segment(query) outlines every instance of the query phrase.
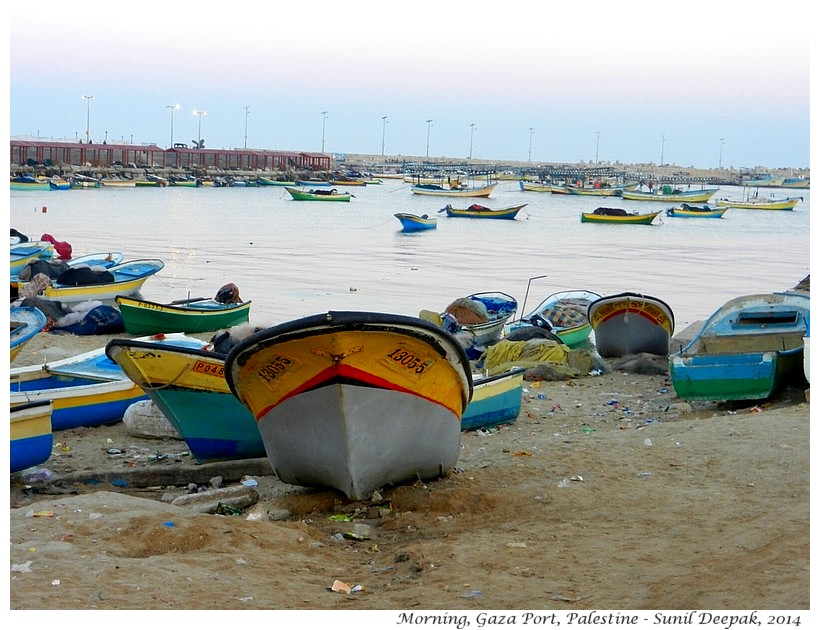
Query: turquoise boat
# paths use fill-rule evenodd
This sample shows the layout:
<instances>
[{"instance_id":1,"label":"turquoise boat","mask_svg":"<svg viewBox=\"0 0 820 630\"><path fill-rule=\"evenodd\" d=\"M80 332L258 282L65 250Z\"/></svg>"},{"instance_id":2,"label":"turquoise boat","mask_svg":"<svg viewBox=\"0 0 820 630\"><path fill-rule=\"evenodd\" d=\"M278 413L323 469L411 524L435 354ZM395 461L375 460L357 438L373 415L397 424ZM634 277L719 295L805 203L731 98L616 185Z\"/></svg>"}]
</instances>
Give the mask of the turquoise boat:
<instances>
[{"instance_id":1,"label":"turquoise boat","mask_svg":"<svg viewBox=\"0 0 820 630\"><path fill-rule=\"evenodd\" d=\"M809 294L797 290L777 293L748 295L731 299L711 315L691 342L669 358L670 376L677 396L685 400L729 401L736 400L766 400L788 383L805 383L805 373L803 364L804 338L808 333L810 306Z\"/></svg>"},{"instance_id":2,"label":"turquoise boat","mask_svg":"<svg viewBox=\"0 0 820 630\"><path fill-rule=\"evenodd\" d=\"M509 325L509 332L528 326L535 326L546 329L554 334L568 347L576 347L586 342L590 335L592 328L587 313L590 304L602 296L598 294L587 290L568 290L554 293L546 298L534 309L515 322Z\"/></svg>"},{"instance_id":3,"label":"turquoise boat","mask_svg":"<svg viewBox=\"0 0 820 630\"><path fill-rule=\"evenodd\" d=\"M10 360L13 361L19 354L25 344L29 341L45 327L47 323L46 315L39 309L35 307L25 306L12 306L10 309Z\"/></svg>"},{"instance_id":4,"label":"turquoise boat","mask_svg":"<svg viewBox=\"0 0 820 630\"><path fill-rule=\"evenodd\" d=\"M522 395L524 368L516 368L507 372L492 376L473 376L473 395L462 416L461 423L461 431L475 430L484 428L500 426L514 422L520 414Z\"/></svg>"},{"instance_id":5,"label":"turquoise boat","mask_svg":"<svg viewBox=\"0 0 820 630\"><path fill-rule=\"evenodd\" d=\"M194 458L201 463L215 461L254 458L267 456L255 419L251 413L231 392L226 381L224 367L225 355L201 348L175 346L173 342L161 344L155 342L129 339L112 339L105 348L106 356L119 365L126 376L143 390L185 440Z\"/></svg>"},{"instance_id":6,"label":"turquoise boat","mask_svg":"<svg viewBox=\"0 0 820 630\"><path fill-rule=\"evenodd\" d=\"M10 474L45 463L51 456L53 439L52 422L51 424L52 406L51 401L45 400L20 405L10 409Z\"/></svg>"},{"instance_id":7,"label":"turquoise boat","mask_svg":"<svg viewBox=\"0 0 820 630\"><path fill-rule=\"evenodd\" d=\"M428 216L427 214L422 215L418 215L407 213L397 213L393 215L401 222L403 232L414 232L435 229L437 226L437 218Z\"/></svg>"},{"instance_id":8,"label":"turquoise boat","mask_svg":"<svg viewBox=\"0 0 820 630\"><path fill-rule=\"evenodd\" d=\"M28 190L33 190L37 191L46 190L50 190L49 180L41 177L25 176L10 177L10 189L15 191Z\"/></svg>"}]
</instances>

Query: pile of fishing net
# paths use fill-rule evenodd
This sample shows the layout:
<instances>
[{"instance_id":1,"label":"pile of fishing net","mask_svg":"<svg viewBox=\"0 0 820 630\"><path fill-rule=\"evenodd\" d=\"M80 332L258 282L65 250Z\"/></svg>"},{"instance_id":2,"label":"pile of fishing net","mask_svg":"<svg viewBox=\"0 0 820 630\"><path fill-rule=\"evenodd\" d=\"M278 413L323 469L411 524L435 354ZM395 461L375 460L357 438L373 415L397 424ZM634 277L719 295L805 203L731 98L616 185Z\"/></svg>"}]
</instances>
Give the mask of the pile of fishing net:
<instances>
[{"instance_id":1,"label":"pile of fishing net","mask_svg":"<svg viewBox=\"0 0 820 630\"><path fill-rule=\"evenodd\" d=\"M497 343L489 347L479 360L477 366L490 376L506 372L515 367L529 368L524 377L528 380L548 380L557 380L561 378L573 378L585 375L595 368L595 362L590 352L585 350L572 350L564 344L550 339L532 339L524 341L511 341L503 339Z\"/></svg>"}]
</instances>

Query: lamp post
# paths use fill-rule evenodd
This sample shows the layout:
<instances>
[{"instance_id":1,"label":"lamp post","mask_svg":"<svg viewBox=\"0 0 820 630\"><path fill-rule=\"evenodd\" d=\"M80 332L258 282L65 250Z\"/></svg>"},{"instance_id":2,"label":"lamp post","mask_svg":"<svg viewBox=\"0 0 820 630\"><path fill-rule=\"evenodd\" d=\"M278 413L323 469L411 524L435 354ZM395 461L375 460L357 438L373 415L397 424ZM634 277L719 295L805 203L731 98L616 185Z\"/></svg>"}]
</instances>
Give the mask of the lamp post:
<instances>
[{"instance_id":1,"label":"lamp post","mask_svg":"<svg viewBox=\"0 0 820 630\"><path fill-rule=\"evenodd\" d=\"M382 136L382 140L381 155L384 156L385 150L385 134L386 124L388 123L387 116L380 117L382 118L383 123Z\"/></svg>"},{"instance_id":2,"label":"lamp post","mask_svg":"<svg viewBox=\"0 0 820 630\"><path fill-rule=\"evenodd\" d=\"M91 100L95 100L95 96L81 96L87 103L87 116L86 133L85 131L86 139L86 144L90 143L90 106Z\"/></svg>"},{"instance_id":3,"label":"lamp post","mask_svg":"<svg viewBox=\"0 0 820 630\"><path fill-rule=\"evenodd\" d=\"M182 107L178 103L173 105L166 105L165 107L170 110L170 143L169 148L173 148L174 128L174 112Z\"/></svg>"},{"instance_id":4,"label":"lamp post","mask_svg":"<svg viewBox=\"0 0 820 630\"><path fill-rule=\"evenodd\" d=\"M203 148L203 143L201 135L201 124L202 116L207 114L207 112L198 110L193 110L193 115L198 116L199 120L198 125L198 129L197 148Z\"/></svg>"},{"instance_id":5,"label":"lamp post","mask_svg":"<svg viewBox=\"0 0 820 630\"><path fill-rule=\"evenodd\" d=\"M471 129L470 142L469 159L472 159L473 145L473 135L475 128L476 124L475 123L471 123L470 125Z\"/></svg>"},{"instance_id":6,"label":"lamp post","mask_svg":"<svg viewBox=\"0 0 820 630\"><path fill-rule=\"evenodd\" d=\"M662 140L661 153L659 166L663 166L664 162L664 151L665 139L665 135L662 135Z\"/></svg>"},{"instance_id":7,"label":"lamp post","mask_svg":"<svg viewBox=\"0 0 820 630\"><path fill-rule=\"evenodd\" d=\"M430 132L430 131L432 124L432 119L428 119L427 121L426 119L427 127L427 137L426 152L426 156L429 157Z\"/></svg>"},{"instance_id":8,"label":"lamp post","mask_svg":"<svg viewBox=\"0 0 820 630\"><path fill-rule=\"evenodd\" d=\"M528 162L532 161L531 160L532 141L532 137L534 132L534 128L530 126L529 131L529 141L528 158Z\"/></svg>"},{"instance_id":9,"label":"lamp post","mask_svg":"<svg viewBox=\"0 0 820 630\"><path fill-rule=\"evenodd\" d=\"M596 131L596 147L595 160L596 166L599 162L599 142L601 134L599 131Z\"/></svg>"},{"instance_id":10,"label":"lamp post","mask_svg":"<svg viewBox=\"0 0 820 630\"><path fill-rule=\"evenodd\" d=\"M325 131L326 127L327 111L326 111L321 112L321 113L323 117L322 130L322 141L321 150L324 154L325 146Z\"/></svg>"},{"instance_id":11,"label":"lamp post","mask_svg":"<svg viewBox=\"0 0 820 630\"><path fill-rule=\"evenodd\" d=\"M248 122L248 118L249 110L250 106L246 106L244 107L245 113L245 123L244 144L244 148L247 148L247 138Z\"/></svg>"},{"instance_id":12,"label":"lamp post","mask_svg":"<svg viewBox=\"0 0 820 630\"><path fill-rule=\"evenodd\" d=\"M718 169L722 168L722 159L723 147L725 139L726 138L720 138L720 149L719 160L719 164Z\"/></svg>"}]
</instances>

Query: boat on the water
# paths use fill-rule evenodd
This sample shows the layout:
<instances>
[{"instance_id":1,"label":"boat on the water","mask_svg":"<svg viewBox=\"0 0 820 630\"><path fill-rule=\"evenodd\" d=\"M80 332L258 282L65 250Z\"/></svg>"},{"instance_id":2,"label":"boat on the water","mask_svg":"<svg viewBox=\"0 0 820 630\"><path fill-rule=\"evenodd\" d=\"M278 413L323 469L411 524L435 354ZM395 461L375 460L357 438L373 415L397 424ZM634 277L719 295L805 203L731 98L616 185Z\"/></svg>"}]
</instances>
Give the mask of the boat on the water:
<instances>
[{"instance_id":1,"label":"boat on the water","mask_svg":"<svg viewBox=\"0 0 820 630\"><path fill-rule=\"evenodd\" d=\"M234 296L231 290L237 288L232 284L223 286L213 299L201 297L184 299L166 303L160 303L123 295L116 296L115 300L120 310L126 332L132 335L150 335L159 333L178 332L192 333L214 331L231 327L248 321L251 301L242 301L237 289Z\"/></svg>"},{"instance_id":2,"label":"boat on the water","mask_svg":"<svg viewBox=\"0 0 820 630\"><path fill-rule=\"evenodd\" d=\"M460 186L451 188L437 184L425 184L415 185L411 187L412 193L418 195L456 197L489 197L495 189L496 185L495 183L477 187Z\"/></svg>"},{"instance_id":3,"label":"boat on the water","mask_svg":"<svg viewBox=\"0 0 820 630\"><path fill-rule=\"evenodd\" d=\"M327 190L319 189L311 189L306 191L290 187L286 187L287 191L295 201L325 201L350 202L352 195L349 193L339 193L335 187Z\"/></svg>"},{"instance_id":4,"label":"boat on the water","mask_svg":"<svg viewBox=\"0 0 820 630\"><path fill-rule=\"evenodd\" d=\"M461 430L465 431L496 427L514 422L519 416L521 407L523 383L525 368L514 368L506 372L490 376L473 375L473 395L462 416L461 423Z\"/></svg>"},{"instance_id":5,"label":"boat on the water","mask_svg":"<svg viewBox=\"0 0 820 630\"><path fill-rule=\"evenodd\" d=\"M15 473L45 463L51 456L53 441L53 434L51 418L52 414L52 403L48 400L43 400L10 407L10 473Z\"/></svg>"},{"instance_id":6,"label":"boat on the water","mask_svg":"<svg viewBox=\"0 0 820 630\"><path fill-rule=\"evenodd\" d=\"M732 400L765 400L789 383L803 383L808 379L804 369L804 337L809 333L810 295L799 290L775 293L740 296L728 301L710 316L693 339L679 351L669 357L670 375L677 396L685 400L727 401Z\"/></svg>"},{"instance_id":7,"label":"boat on the water","mask_svg":"<svg viewBox=\"0 0 820 630\"><path fill-rule=\"evenodd\" d=\"M519 180L519 186L520 190L526 192L552 192L552 186L549 182L529 181L523 180Z\"/></svg>"},{"instance_id":8,"label":"boat on the water","mask_svg":"<svg viewBox=\"0 0 820 630\"><path fill-rule=\"evenodd\" d=\"M282 187L291 186L295 186L297 185L296 181L286 181L278 180L270 178L262 177L258 177L256 180L258 186L277 186Z\"/></svg>"},{"instance_id":9,"label":"boat on the water","mask_svg":"<svg viewBox=\"0 0 820 630\"><path fill-rule=\"evenodd\" d=\"M52 420L53 430L60 430L86 426L90 427L113 423L121 420L127 408L135 402L145 399L145 394L141 388L125 376L119 366L105 355L105 348L100 348L76 356L43 364L10 368L10 402L12 407L31 402L49 400L53 404ZM152 339L158 343L169 343L197 348L206 344L200 340L179 334L157 336Z\"/></svg>"},{"instance_id":10,"label":"boat on the water","mask_svg":"<svg viewBox=\"0 0 820 630\"><path fill-rule=\"evenodd\" d=\"M440 477L452 469L459 457L461 418L473 392L471 367L463 349L453 336L431 323L418 318L382 313L344 311L313 315L265 329L239 342L228 354L225 363L226 379L232 392L255 416L272 468L281 480L294 485L334 487L352 500L364 499L383 486Z\"/></svg>"},{"instance_id":11,"label":"boat on the water","mask_svg":"<svg viewBox=\"0 0 820 630\"><path fill-rule=\"evenodd\" d=\"M711 198L718 192L719 188L710 188L699 190L683 190L674 188L668 184L659 189L648 192L644 192L640 190L631 190L625 189L621 191L621 197L626 200L645 201L654 201L678 203L678 202L699 203L708 203Z\"/></svg>"},{"instance_id":12,"label":"boat on the water","mask_svg":"<svg viewBox=\"0 0 820 630\"><path fill-rule=\"evenodd\" d=\"M596 349L599 355L605 358L626 356L644 353L667 356L671 337L674 332L674 315L670 306L663 301L653 296L631 292L625 292L601 297L590 304L587 317L593 327Z\"/></svg>"},{"instance_id":13,"label":"boat on the water","mask_svg":"<svg viewBox=\"0 0 820 630\"><path fill-rule=\"evenodd\" d=\"M748 209L770 210L791 211L804 199L802 197L770 198L753 196L742 200L733 200L726 198L716 200L716 206L725 208Z\"/></svg>"},{"instance_id":14,"label":"boat on the water","mask_svg":"<svg viewBox=\"0 0 820 630\"><path fill-rule=\"evenodd\" d=\"M38 191L50 189L49 181L48 178L36 176L22 175L10 178L10 190L18 191L27 190L33 190Z\"/></svg>"},{"instance_id":15,"label":"boat on the water","mask_svg":"<svg viewBox=\"0 0 820 630\"><path fill-rule=\"evenodd\" d=\"M581 223L599 223L637 225L652 225L654 221L660 213L660 211L651 213L630 213L623 209L619 208L612 208L600 207L589 213L581 213L580 217Z\"/></svg>"},{"instance_id":16,"label":"boat on the water","mask_svg":"<svg viewBox=\"0 0 820 630\"><path fill-rule=\"evenodd\" d=\"M10 306L10 361L14 361L21 351L24 345L29 341L45 327L47 323L47 317L41 310L35 307L27 306Z\"/></svg>"},{"instance_id":17,"label":"boat on the water","mask_svg":"<svg viewBox=\"0 0 820 630\"><path fill-rule=\"evenodd\" d=\"M159 343L151 340L113 339L105 347L107 357L118 364L126 376L144 391L186 442L194 458L201 463L213 461L266 457L266 452L253 415L231 392L225 378L224 366L225 356L206 348L177 346L173 342Z\"/></svg>"},{"instance_id":18,"label":"boat on the water","mask_svg":"<svg viewBox=\"0 0 820 630\"><path fill-rule=\"evenodd\" d=\"M666 216L682 218L722 218L728 208L715 205L706 204L698 205L685 203L666 209Z\"/></svg>"},{"instance_id":19,"label":"boat on the water","mask_svg":"<svg viewBox=\"0 0 820 630\"><path fill-rule=\"evenodd\" d=\"M503 219L514 220L521 209L529 204L523 204L494 209L478 204L473 204L465 208L454 208L449 203L438 212L445 213L449 217L477 218L488 219Z\"/></svg>"},{"instance_id":20,"label":"boat on the water","mask_svg":"<svg viewBox=\"0 0 820 630\"><path fill-rule=\"evenodd\" d=\"M402 231L407 232L414 232L435 229L437 226L437 217L431 217L427 214L419 215L408 213L395 213L394 216L398 219L402 226Z\"/></svg>"}]
</instances>

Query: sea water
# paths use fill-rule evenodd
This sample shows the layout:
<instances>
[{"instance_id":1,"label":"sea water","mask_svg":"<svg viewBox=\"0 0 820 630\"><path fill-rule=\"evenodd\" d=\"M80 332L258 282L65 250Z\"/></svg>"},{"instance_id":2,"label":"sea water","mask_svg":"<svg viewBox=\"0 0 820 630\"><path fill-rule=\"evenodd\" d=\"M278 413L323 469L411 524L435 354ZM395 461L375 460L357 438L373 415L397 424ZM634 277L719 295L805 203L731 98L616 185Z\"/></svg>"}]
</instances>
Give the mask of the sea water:
<instances>
[{"instance_id":1,"label":"sea water","mask_svg":"<svg viewBox=\"0 0 820 630\"><path fill-rule=\"evenodd\" d=\"M809 190L766 189L765 195L804 197L794 211L729 209L721 219L666 217L667 203L521 191L516 181L502 181L488 199L421 196L412 194L409 184L397 179L384 179L382 184L336 189L353 193L351 202L293 201L283 187L113 188L60 191L10 191L10 225L35 240L45 233L72 244L74 255L119 250L129 259L158 258L165 263L164 269L145 283L140 296L159 303L189 297L211 297L228 281L238 285L242 299L253 301L250 322L261 327L329 310L356 310L418 315L420 310L443 311L454 299L478 292L506 292L519 302L519 316L556 291L586 289L603 295L628 291L659 297L673 309L677 331L708 316L729 299L742 295L786 290L794 286L810 272ZM580 214L600 206L621 207L630 212L662 212L651 226L580 223ZM493 208L527 203L515 220L451 218L439 212L448 202L457 208L477 203ZM394 215L397 211L438 216L438 229L405 234ZM723 186L713 198L741 199L745 189Z\"/></svg>"}]
</instances>

